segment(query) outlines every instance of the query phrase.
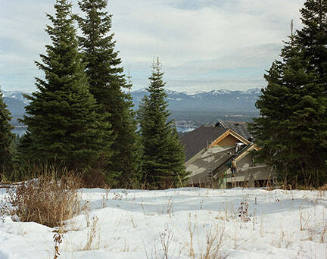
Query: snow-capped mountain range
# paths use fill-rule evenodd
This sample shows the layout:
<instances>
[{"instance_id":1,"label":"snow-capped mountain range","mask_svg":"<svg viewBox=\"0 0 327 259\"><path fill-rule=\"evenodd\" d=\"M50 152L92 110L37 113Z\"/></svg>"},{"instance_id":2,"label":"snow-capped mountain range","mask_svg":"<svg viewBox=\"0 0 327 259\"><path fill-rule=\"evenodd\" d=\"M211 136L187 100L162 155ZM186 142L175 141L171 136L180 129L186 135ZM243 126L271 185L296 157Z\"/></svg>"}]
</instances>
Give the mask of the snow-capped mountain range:
<instances>
[{"instance_id":1,"label":"snow-capped mountain range","mask_svg":"<svg viewBox=\"0 0 327 259\"><path fill-rule=\"evenodd\" d=\"M188 93L169 90L166 91L167 95L167 99L169 104L169 109L172 111L203 111L236 112L257 112L257 109L255 107L255 103L259 96L261 92L260 88L255 88L244 91L220 90L215 90L207 92ZM133 91L131 92L136 108L137 108L143 97L147 93L145 89Z\"/></svg>"},{"instance_id":2,"label":"snow-capped mountain range","mask_svg":"<svg viewBox=\"0 0 327 259\"><path fill-rule=\"evenodd\" d=\"M20 118L24 115L25 111L25 107L28 103L29 102L24 96L25 93L18 91L2 91L4 101L6 104L13 118Z\"/></svg>"},{"instance_id":3,"label":"snow-capped mountain range","mask_svg":"<svg viewBox=\"0 0 327 259\"><path fill-rule=\"evenodd\" d=\"M172 113L172 115L177 112L186 112L190 113L195 112L226 113L256 113L255 103L260 93L260 89L256 88L244 91L216 90L205 92L190 93L180 92L170 90L166 90L168 103L169 103L169 109ZM24 108L28 101L24 96L24 93L19 91L3 91L4 100L14 118L21 118L25 112ZM131 93L135 105L135 109L137 109L142 99L147 92L144 88L139 90L131 91Z\"/></svg>"},{"instance_id":4,"label":"snow-capped mountain range","mask_svg":"<svg viewBox=\"0 0 327 259\"><path fill-rule=\"evenodd\" d=\"M14 99L18 101L20 101L26 104L28 104L28 100L23 96L25 93L26 92L16 91L3 91L3 97L6 98Z\"/></svg>"}]
</instances>

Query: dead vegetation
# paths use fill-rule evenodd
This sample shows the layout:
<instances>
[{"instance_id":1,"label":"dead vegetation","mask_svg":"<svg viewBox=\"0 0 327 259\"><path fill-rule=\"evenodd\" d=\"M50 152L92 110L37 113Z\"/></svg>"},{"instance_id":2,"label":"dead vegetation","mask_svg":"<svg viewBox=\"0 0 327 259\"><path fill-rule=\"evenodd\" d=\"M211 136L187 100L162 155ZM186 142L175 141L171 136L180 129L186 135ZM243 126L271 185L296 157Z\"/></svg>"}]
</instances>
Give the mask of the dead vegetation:
<instances>
[{"instance_id":1,"label":"dead vegetation","mask_svg":"<svg viewBox=\"0 0 327 259\"><path fill-rule=\"evenodd\" d=\"M173 240L173 234L171 230L166 227L164 231L160 233L160 242L163 253L163 257L164 259L168 259L169 257L169 249L171 244Z\"/></svg>"},{"instance_id":2,"label":"dead vegetation","mask_svg":"<svg viewBox=\"0 0 327 259\"><path fill-rule=\"evenodd\" d=\"M55 234L53 235L54 247L54 259L55 259L59 258L60 254L59 248L61 243L63 242L63 236L65 232L62 226L61 226L52 232Z\"/></svg>"},{"instance_id":3,"label":"dead vegetation","mask_svg":"<svg viewBox=\"0 0 327 259\"><path fill-rule=\"evenodd\" d=\"M1 207L0 209L3 214L11 215L14 221L17 216L19 220L23 222L36 222L51 227L60 226L62 223L80 213L80 208L79 201L77 195L77 190L81 185L78 177L68 174L58 179L53 175L44 175L32 180L20 184L9 189L7 194L6 201Z\"/></svg>"},{"instance_id":4,"label":"dead vegetation","mask_svg":"<svg viewBox=\"0 0 327 259\"><path fill-rule=\"evenodd\" d=\"M218 224L212 225L207 229L206 230L206 236L205 249L202 248L200 252L196 254L194 247L194 233L198 227L196 224L192 224L191 219L191 214L189 215L188 230L189 235L188 252L188 256L193 259L197 258L204 259L216 259L221 258L221 249L225 236L225 225L220 225Z\"/></svg>"},{"instance_id":5,"label":"dead vegetation","mask_svg":"<svg viewBox=\"0 0 327 259\"><path fill-rule=\"evenodd\" d=\"M95 243L93 248L92 244L93 244L95 239L97 236L97 225L99 218L95 216L95 217L92 218L92 223L91 221L90 229L88 233L87 240L85 247L82 249L84 250L99 249L99 236L98 238L98 242L96 244Z\"/></svg>"},{"instance_id":6,"label":"dead vegetation","mask_svg":"<svg viewBox=\"0 0 327 259\"><path fill-rule=\"evenodd\" d=\"M224 227L220 228L217 224L216 226L212 228L207 231L206 240L206 246L205 253L204 253L199 257L202 259L213 259L220 258L220 251L223 241L224 235L224 231L225 231Z\"/></svg>"}]
</instances>

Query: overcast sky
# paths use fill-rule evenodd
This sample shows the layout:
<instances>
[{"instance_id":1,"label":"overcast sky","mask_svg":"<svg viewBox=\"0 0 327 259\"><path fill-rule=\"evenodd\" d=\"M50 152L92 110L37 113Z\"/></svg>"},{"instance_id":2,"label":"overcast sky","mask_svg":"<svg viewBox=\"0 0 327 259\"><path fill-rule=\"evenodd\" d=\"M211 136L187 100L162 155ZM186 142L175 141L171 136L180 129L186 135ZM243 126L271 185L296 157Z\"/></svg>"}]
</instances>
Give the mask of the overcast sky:
<instances>
[{"instance_id":1,"label":"overcast sky","mask_svg":"<svg viewBox=\"0 0 327 259\"><path fill-rule=\"evenodd\" d=\"M290 33L290 20L294 19L296 29L301 27L299 9L303 6L304 0L145 0L109 0L108 10L113 16L113 25L112 30L115 34L116 48L120 53L122 59L125 72L131 75L134 89L144 88L148 86L148 77L151 72L151 65L154 57L159 56L162 62L168 89L180 91L196 91L221 89L242 90L265 86L263 75L274 59L278 58L282 44ZM45 52L44 45L49 42L48 35L44 32L45 25L49 22L46 17L46 13L53 13L53 6L56 0L0 0L0 85L3 90L35 91L34 76L42 76L42 72L38 71L34 64L34 60L39 60L39 54ZM76 3L73 11L78 12Z\"/></svg>"}]
</instances>

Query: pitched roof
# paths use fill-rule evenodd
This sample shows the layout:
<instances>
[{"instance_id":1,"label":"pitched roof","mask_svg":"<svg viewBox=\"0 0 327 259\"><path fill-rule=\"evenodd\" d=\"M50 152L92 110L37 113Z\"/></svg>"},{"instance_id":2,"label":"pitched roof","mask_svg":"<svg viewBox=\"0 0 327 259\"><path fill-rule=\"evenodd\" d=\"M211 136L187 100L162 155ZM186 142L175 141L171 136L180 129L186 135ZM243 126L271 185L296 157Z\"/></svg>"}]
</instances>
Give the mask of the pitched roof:
<instances>
[{"instance_id":1,"label":"pitched roof","mask_svg":"<svg viewBox=\"0 0 327 259\"><path fill-rule=\"evenodd\" d=\"M231 129L227 129L224 133L217 138L210 146L210 147L214 146L219 145L219 143L229 135L233 136L235 138L240 142L246 145L250 144L251 142L242 136Z\"/></svg>"},{"instance_id":2,"label":"pitched roof","mask_svg":"<svg viewBox=\"0 0 327 259\"><path fill-rule=\"evenodd\" d=\"M244 138L248 140L252 137L248 130L248 123L244 122L223 121L219 121L215 126L202 126L190 132L182 134L180 138L183 145L184 145L185 155L185 161L187 161L203 149L208 146L219 137L230 129Z\"/></svg>"},{"instance_id":3,"label":"pitched roof","mask_svg":"<svg viewBox=\"0 0 327 259\"><path fill-rule=\"evenodd\" d=\"M185 154L185 161L187 161L199 152L206 147L207 147L215 140L226 131L226 129L222 127L208 126L202 126L190 132L186 133L181 136L181 141L184 146Z\"/></svg>"},{"instance_id":4,"label":"pitched roof","mask_svg":"<svg viewBox=\"0 0 327 259\"><path fill-rule=\"evenodd\" d=\"M215 125L218 127L222 127L227 130L227 129L231 129L235 132L243 137L248 140L249 139L252 137L250 133L248 131L248 123L246 122L242 122L224 121L220 121Z\"/></svg>"}]
</instances>

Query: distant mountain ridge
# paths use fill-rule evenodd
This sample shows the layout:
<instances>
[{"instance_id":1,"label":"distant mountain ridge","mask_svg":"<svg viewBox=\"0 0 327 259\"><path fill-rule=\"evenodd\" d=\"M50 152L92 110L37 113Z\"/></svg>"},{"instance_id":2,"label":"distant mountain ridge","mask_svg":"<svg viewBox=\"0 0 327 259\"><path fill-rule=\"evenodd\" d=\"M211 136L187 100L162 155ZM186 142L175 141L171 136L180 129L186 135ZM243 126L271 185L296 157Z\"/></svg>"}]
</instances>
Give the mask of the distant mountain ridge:
<instances>
[{"instance_id":1,"label":"distant mountain ridge","mask_svg":"<svg viewBox=\"0 0 327 259\"><path fill-rule=\"evenodd\" d=\"M208 111L212 112L216 111L223 112L245 112L256 113L257 111L255 104L262 91L258 88L254 88L244 91L220 90L214 90L207 92L200 92L192 94L177 91L167 90L167 98L169 105L169 109L172 111ZM134 103L137 108L143 97L147 93L145 89L133 91L131 93Z\"/></svg>"},{"instance_id":2,"label":"distant mountain ridge","mask_svg":"<svg viewBox=\"0 0 327 259\"><path fill-rule=\"evenodd\" d=\"M22 118L25 113L25 107L28 103L28 101L24 96L25 93L18 91L2 91L3 95L4 102L5 102L13 118L13 124L16 125L18 124L17 120L18 118Z\"/></svg>"},{"instance_id":3,"label":"distant mountain ridge","mask_svg":"<svg viewBox=\"0 0 327 259\"><path fill-rule=\"evenodd\" d=\"M188 93L169 90L166 91L169 105L169 109L172 113L172 118L178 117L178 119L183 119L183 112L191 113L195 112L199 113L203 112L212 114L219 113L240 114L249 113L254 114L258 113L255 103L260 95L261 91L258 87L244 91L220 90L214 90L206 92ZM7 105L14 119L13 123L17 125L17 118L22 118L25 113L24 107L28 104L28 100L24 96L25 93L18 91L3 91L4 101ZM139 90L131 91L131 93L135 107L137 110L142 98L148 93L144 88Z\"/></svg>"}]
</instances>

